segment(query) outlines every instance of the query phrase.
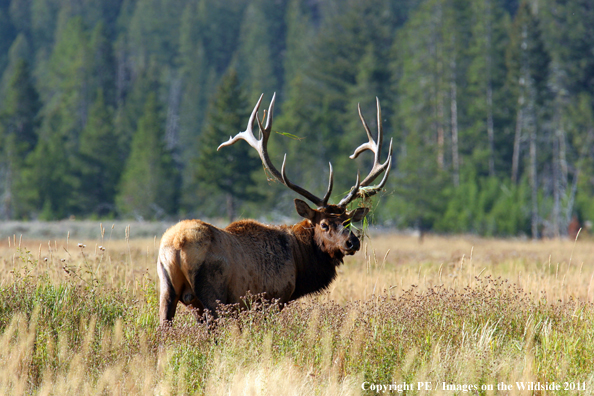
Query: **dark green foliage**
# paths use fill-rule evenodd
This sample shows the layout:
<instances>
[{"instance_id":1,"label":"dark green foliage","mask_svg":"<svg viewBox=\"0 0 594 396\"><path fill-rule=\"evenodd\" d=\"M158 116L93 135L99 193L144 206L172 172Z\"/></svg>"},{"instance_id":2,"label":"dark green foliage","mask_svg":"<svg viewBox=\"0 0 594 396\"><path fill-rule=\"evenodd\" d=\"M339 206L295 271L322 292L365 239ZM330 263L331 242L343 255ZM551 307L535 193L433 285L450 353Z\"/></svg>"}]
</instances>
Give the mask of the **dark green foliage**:
<instances>
[{"instance_id":1,"label":"dark green foliage","mask_svg":"<svg viewBox=\"0 0 594 396\"><path fill-rule=\"evenodd\" d=\"M354 161L347 158L366 138L357 113L357 103L375 132L375 97L380 98L386 141L394 137L395 157L386 195L377 206L375 222L489 234L525 233L525 201L505 195L506 187L513 197L529 181L532 230L552 224L553 235L563 235L574 212L589 221L594 186L586 176L594 171L594 143L587 120L594 107L593 9L587 0L481 0L329 1L287 0L117 0L73 2L54 0L5 0L0 3L0 108L7 109L9 82L22 58L31 65L30 82L39 93L40 112L25 123L35 126L25 149L8 162L21 163L22 208L3 209L5 218L113 215L96 208L113 200L116 176L130 159L133 139L151 93L160 105L160 132L166 158L154 161L173 164L179 176L179 201L162 212L175 216L220 214L221 204L216 194L243 197L242 214L284 216L293 212L289 193L277 184L267 185L263 178L228 179L223 189L205 174L197 175L199 150L213 151L222 140L215 137L207 111L223 78L233 68L248 100L240 106L231 101L227 108L246 118L229 120L223 139L246 127L247 110L262 91L267 99L277 92L276 118L269 150L273 162L280 164L286 151L289 178L319 195L325 188L327 163L333 162L336 183L333 203L352 186L358 169L364 177L372 162L368 152ZM516 220L502 223L496 214L505 201ZM110 149L87 141L104 141L93 136L110 136ZM102 173L108 173L104 183L88 183ZM3 149L17 154L9 137ZM16 183L2 190L17 193ZM264 192L255 203L251 203L257 190ZM483 206L469 196L492 202ZM119 163L108 172L106 163ZM100 167L100 157L110 158Z\"/></svg>"},{"instance_id":2,"label":"dark green foliage","mask_svg":"<svg viewBox=\"0 0 594 396\"><path fill-rule=\"evenodd\" d=\"M231 69L223 78L217 90L209 107L206 122L206 127L199 141L195 166L195 181L198 188L216 193L222 193L226 196L227 204L227 215L231 221L235 216L235 201L254 200L260 197L255 188L255 183L251 175L257 170L261 168L261 162L254 149L245 142L241 141L232 146L223 148L217 152L218 146L232 136L245 129L250 115L246 98L235 71ZM257 137L258 128L255 124L254 132Z\"/></svg>"},{"instance_id":3,"label":"dark green foliage","mask_svg":"<svg viewBox=\"0 0 594 396\"><path fill-rule=\"evenodd\" d=\"M89 120L81 133L79 154L80 190L79 195L81 210L85 213L91 213L103 216L116 212L114 202L117 184L123 167L120 161L118 140L112 123L113 119L113 109L106 104L103 91L99 89L95 101L89 110Z\"/></svg>"},{"instance_id":4,"label":"dark green foliage","mask_svg":"<svg viewBox=\"0 0 594 396\"><path fill-rule=\"evenodd\" d=\"M65 148L68 140L62 135L57 133L51 136L41 136L34 150L26 159L26 165L22 173L22 191L23 199L22 204L26 213L31 217L37 217L41 220L56 220L75 215L73 209L77 206L76 198L71 192L78 187L78 179L72 174L72 163ZM54 113L46 116L44 123L48 129L53 127L57 129L60 124L60 115Z\"/></svg>"},{"instance_id":5,"label":"dark green foliage","mask_svg":"<svg viewBox=\"0 0 594 396\"><path fill-rule=\"evenodd\" d=\"M9 15L8 4L7 2L0 2L0 74L4 73L4 69L7 65L8 61L8 50L11 44L16 36L16 32L11 22L11 19Z\"/></svg>"},{"instance_id":6,"label":"dark green foliage","mask_svg":"<svg viewBox=\"0 0 594 396\"><path fill-rule=\"evenodd\" d=\"M446 194L448 203L444 215L435 224L436 230L460 233L469 232L490 236L496 235L511 236L521 233L529 234L530 230L529 203L529 188L526 180L518 185L513 185L507 180L503 180L493 177L474 177L467 178L457 189L450 189Z\"/></svg>"},{"instance_id":7,"label":"dark green foliage","mask_svg":"<svg viewBox=\"0 0 594 396\"><path fill-rule=\"evenodd\" d=\"M0 112L0 121L2 124L2 130L3 136L12 134L16 136L18 141L24 145L17 154L25 154L34 147L37 138L35 129L38 124L37 114L40 109L41 105L38 94L33 84L29 66L24 59L20 59L17 63L4 94L2 110Z\"/></svg>"},{"instance_id":8,"label":"dark green foliage","mask_svg":"<svg viewBox=\"0 0 594 396\"><path fill-rule=\"evenodd\" d=\"M566 74L567 88L572 92L587 91L590 95L594 94L594 26L591 22L594 18L594 8L589 0L568 1L564 0L548 0L543 8L547 23L543 27L544 34L548 39L546 44L550 52L557 56L558 62Z\"/></svg>"},{"instance_id":9,"label":"dark green foliage","mask_svg":"<svg viewBox=\"0 0 594 396\"><path fill-rule=\"evenodd\" d=\"M143 115L139 120L137 130L134 134L129 155L119 185L116 203L118 211L122 216L149 219L159 218L177 211L178 187L177 174L169 151L165 146L163 124L157 99L155 93L150 93L146 100Z\"/></svg>"},{"instance_id":10,"label":"dark green foliage","mask_svg":"<svg viewBox=\"0 0 594 396\"><path fill-rule=\"evenodd\" d=\"M20 203L22 190L27 188L20 183L21 174L23 170L25 156L34 148L37 141L38 114L41 105L38 94L32 82L28 64L22 59L15 65L13 74L10 78L4 94L4 104L0 109L0 130L1 162L3 177L2 184L3 196L2 217L10 219L26 216Z\"/></svg>"}]
</instances>

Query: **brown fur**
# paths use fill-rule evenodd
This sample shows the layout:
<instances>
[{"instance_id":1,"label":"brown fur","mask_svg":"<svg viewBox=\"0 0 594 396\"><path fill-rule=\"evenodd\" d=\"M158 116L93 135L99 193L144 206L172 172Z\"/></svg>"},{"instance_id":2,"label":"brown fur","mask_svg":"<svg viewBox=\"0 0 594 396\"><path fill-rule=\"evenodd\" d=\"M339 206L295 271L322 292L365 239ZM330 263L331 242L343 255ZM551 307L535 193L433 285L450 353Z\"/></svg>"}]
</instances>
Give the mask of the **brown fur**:
<instances>
[{"instance_id":1,"label":"brown fur","mask_svg":"<svg viewBox=\"0 0 594 396\"><path fill-rule=\"evenodd\" d=\"M317 210L311 209L302 201L296 200L297 211L306 219L292 226L268 226L253 220L243 220L232 223L223 230L200 220L186 220L178 223L167 230L162 238L157 266L160 279L160 323L165 324L173 319L178 301L196 310L196 315L201 318L206 308L214 315L218 304L242 303L242 298L248 291L254 294L265 293L266 298L279 300L280 304L326 289L336 276L336 267L341 264L345 254L353 254L359 250L359 239L343 226L345 222L360 220L368 211L361 209L351 212L333 205Z\"/></svg>"}]
</instances>

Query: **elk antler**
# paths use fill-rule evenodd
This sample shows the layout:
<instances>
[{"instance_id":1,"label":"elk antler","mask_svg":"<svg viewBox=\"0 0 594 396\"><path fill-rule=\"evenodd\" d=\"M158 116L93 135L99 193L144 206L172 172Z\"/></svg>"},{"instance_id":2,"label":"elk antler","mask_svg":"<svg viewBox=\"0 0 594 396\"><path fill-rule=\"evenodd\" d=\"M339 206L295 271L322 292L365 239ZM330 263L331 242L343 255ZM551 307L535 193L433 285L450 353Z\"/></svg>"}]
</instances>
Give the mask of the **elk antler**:
<instances>
[{"instance_id":1,"label":"elk antler","mask_svg":"<svg viewBox=\"0 0 594 396\"><path fill-rule=\"evenodd\" d=\"M282 167L280 172L275 168L270 159L267 150L267 143L270 136L272 125L273 112L276 94L273 95L266 117L266 127L263 126L258 116L258 111L263 97L263 93L259 99L250 116L246 130L237 134L235 137L230 137L229 140L221 144L217 149L218 150L223 147L232 145L242 138L244 140L258 152L264 166L275 178L288 187L312 202L319 207L327 206L333 187L333 171L331 163L328 189L324 197L321 199L299 186L290 182L286 175L285 165L286 163L286 153L284 157ZM254 119L256 119L260 130L260 139L256 139L252 130Z\"/></svg>"},{"instance_id":2,"label":"elk antler","mask_svg":"<svg viewBox=\"0 0 594 396\"><path fill-rule=\"evenodd\" d=\"M377 110L377 118L378 134L377 143L374 141L369 128L361 112L360 104L358 108L359 115L368 137L369 141L359 146L349 158L354 159L358 157L364 151L369 150L374 153L374 163L372 169L366 178L361 182L359 182L359 172L357 175L356 183L351 189L349 193L339 202L338 206L344 207L357 198L364 198L372 196L382 190L386 182L390 171L392 156L392 138L390 142L388 157L384 164L380 163L380 155L383 138L383 129L381 119L381 109L379 100L376 96ZM379 184L374 186L368 187L382 172L385 172L383 178Z\"/></svg>"}]
</instances>

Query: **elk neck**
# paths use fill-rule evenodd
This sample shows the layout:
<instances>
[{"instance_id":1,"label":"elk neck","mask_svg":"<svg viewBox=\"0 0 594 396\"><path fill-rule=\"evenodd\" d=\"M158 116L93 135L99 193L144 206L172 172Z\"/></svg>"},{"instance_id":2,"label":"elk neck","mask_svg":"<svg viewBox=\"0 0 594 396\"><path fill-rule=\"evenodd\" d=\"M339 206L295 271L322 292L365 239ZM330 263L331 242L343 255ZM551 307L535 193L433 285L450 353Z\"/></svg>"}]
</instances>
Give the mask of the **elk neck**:
<instances>
[{"instance_id":1,"label":"elk neck","mask_svg":"<svg viewBox=\"0 0 594 396\"><path fill-rule=\"evenodd\" d=\"M323 251L316 241L314 225L308 220L304 220L299 223L288 227L295 238L293 249L293 256L296 264L297 274L295 290L290 300L293 300L305 295L326 290L336 276L336 269L343 261L343 254L339 252L332 255Z\"/></svg>"}]
</instances>

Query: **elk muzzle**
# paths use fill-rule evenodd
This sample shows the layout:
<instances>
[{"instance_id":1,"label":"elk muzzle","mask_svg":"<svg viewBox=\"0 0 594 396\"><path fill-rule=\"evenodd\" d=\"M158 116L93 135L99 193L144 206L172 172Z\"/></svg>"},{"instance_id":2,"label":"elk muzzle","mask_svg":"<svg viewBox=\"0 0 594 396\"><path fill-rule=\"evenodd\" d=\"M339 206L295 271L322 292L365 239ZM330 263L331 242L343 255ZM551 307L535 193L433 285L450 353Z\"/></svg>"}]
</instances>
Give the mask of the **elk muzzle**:
<instances>
[{"instance_id":1,"label":"elk muzzle","mask_svg":"<svg viewBox=\"0 0 594 396\"><path fill-rule=\"evenodd\" d=\"M356 253L360 248L360 241L358 237L354 233L350 232L348 237L344 244L343 251L345 255L352 255Z\"/></svg>"}]
</instances>

